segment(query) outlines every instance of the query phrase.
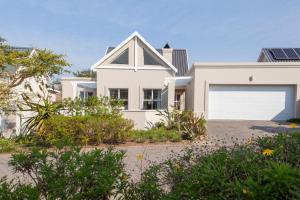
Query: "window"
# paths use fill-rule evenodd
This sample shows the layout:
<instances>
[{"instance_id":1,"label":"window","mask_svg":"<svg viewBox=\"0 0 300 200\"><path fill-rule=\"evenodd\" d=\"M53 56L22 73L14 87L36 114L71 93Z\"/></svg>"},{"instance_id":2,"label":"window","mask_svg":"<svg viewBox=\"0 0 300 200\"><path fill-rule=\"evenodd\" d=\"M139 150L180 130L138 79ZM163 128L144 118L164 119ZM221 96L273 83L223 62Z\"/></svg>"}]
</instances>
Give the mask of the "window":
<instances>
[{"instance_id":1,"label":"window","mask_svg":"<svg viewBox=\"0 0 300 200\"><path fill-rule=\"evenodd\" d=\"M144 49L143 48L144 60L144 65L160 65L160 63L148 52Z\"/></svg>"},{"instance_id":2,"label":"window","mask_svg":"<svg viewBox=\"0 0 300 200\"><path fill-rule=\"evenodd\" d=\"M179 93L175 93L175 98L173 99L175 99L174 103L175 109L180 110L181 106L181 94Z\"/></svg>"},{"instance_id":3,"label":"window","mask_svg":"<svg viewBox=\"0 0 300 200\"><path fill-rule=\"evenodd\" d=\"M87 92L87 97L89 97L93 96L93 92Z\"/></svg>"},{"instance_id":4,"label":"window","mask_svg":"<svg viewBox=\"0 0 300 200\"><path fill-rule=\"evenodd\" d=\"M127 110L128 110L128 89L109 89L110 94L110 98L122 100L124 104L124 109Z\"/></svg>"},{"instance_id":5,"label":"window","mask_svg":"<svg viewBox=\"0 0 300 200\"><path fill-rule=\"evenodd\" d=\"M126 50L119 55L116 59L111 62L111 64L129 64L129 49L127 48Z\"/></svg>"},{"instance_id":6,"label":"window","mask_svg":"<svg viewBox=\"0 0 300 200\"><path fill-rule=\"evenodd\" d=\"M79 95L81 100L83 101L89 97L94 96L94 93L90 91L80 91L80 95Z\"/></svg>"},{"instance_id":7,"label":"window","mask_svg":"<svg viewBox=\"0 0 300 200\"><path fill-rule=\"evenodd\" d=\"M143 108L146 110L153 110L160 109L161 107L161 90L157 89L145 89L144 92L144 97Z\"/></svg>"},{"instance_id":8,"label":"window","mask_svg":"<svg viewBox=\"0 0 300 200\"><path fill-rule=\"evenodd\" d=\"M86 98L85 97L84 91L80 91L80 98L82 101Z\"/></svg>"}]
</instances>

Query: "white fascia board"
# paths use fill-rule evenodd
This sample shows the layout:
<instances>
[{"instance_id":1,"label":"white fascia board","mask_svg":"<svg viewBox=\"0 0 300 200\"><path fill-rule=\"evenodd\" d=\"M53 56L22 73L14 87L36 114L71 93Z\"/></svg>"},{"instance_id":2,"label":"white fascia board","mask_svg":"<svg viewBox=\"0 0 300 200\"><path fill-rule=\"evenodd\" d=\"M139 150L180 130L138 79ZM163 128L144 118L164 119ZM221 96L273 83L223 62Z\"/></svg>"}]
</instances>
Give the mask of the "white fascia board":
<instances>
[{"instance_id":1,"label":"white fascia board","mask_svg":"<svg viewBox=\"0 0 300 200\"><path fill-rule=\"evenodd\" d=\"M115 48L107 54L97 62L91 66L91 70L93 70L94 71L97 66L104 62L104 61L116 52L123 46L133 38L136 34L136 32L135 32L132 34L126 39L122 42Z\"/></svg>"},{"instance_id":2,"label":"white fascia board","mask_svg":"<svg viewBox=\"0 0 300 200\"><path fill-rule=\"evenodd\" d=\"M104 62L107 59L116 52L123 46L128 42L135 37L139 38L148 48L164 62L174 71L177 72L177 69L165 58L154 48L137 32L135 32L132 34L115 48L107 54L101 59L98 62L91 66L91 70L93 70L94 71L97 66ZM102 68L102 65L101 67L98 68Z\"/></svg>"},{"instance_id":3,"label":"white fascia board","mask_svg":"<svg viewBox=\"0 0 300 200\"><path fill-rule=\"evenodd\" d=\"M112 65L108 66L102 66L99 68L97 69L123 69L136 70L134 71L139 70L169 70L169 68L158 66L141 67L129 66L117 66Z\"/></svg>"},{"instance_id":4,"label":"white fascia board","mask_svg":"<svg viewBox=\"0 0 300 200\"><path fill-rule=\"evenodd\" d=\"M102 66L99 68L97 69L130 69L134 70L136 68L133 66L123 66L125 65L119 66L115 65L112 65L108 66Z\"/></svg>"},{"instance_id":5,"label":"white fascia board","mask_svg":"<svg viewBox=\"0 0 300 200\"><path fill-rule=\"evenodd\" d=\"M141 70L170 70L168 68L157 66L152 66L150 67L139 67L136 69Z\"/></svg>"},{"instance_id":6,"label":"white fascia board","mask_svg":"<svg viewBox=\"0 0 300 200\"><path fill-rule=\"evenodd\" d=\"M165 79L172 80L190 80L193 78L190 76L179 76L177 77L168 77Z\"/></svg>"},{"instance_id":7,"label":"white fascia board","mask_svg":"<svg viewBox=\"0 0 300 200\"><path fill-rule=\"evenodd\" d=\"M165 80L164 84L167 86L171 81L175 81L175 86L184 86L188 84L193 78L194 77L188 76L183 76L179 77L169 77L165 78Z\"/></svg>"},{"instance_id":8,"label":"white fascia board","mask_svg":"<svg viewBox=\"0 0 300 200\"><path fill-rule=\"evenodd\" d=\"M145 44L146 44L147 47L151 49L149 50L152 50L153 54L154 53L162 60L173 70L177 73L177 71L176 67L175 67L164 57L153 47L137 32L135 32L137 37Z\"/></svg>"},{"instance_id":9,"label":"white fascia board","mask_svg":"<svg viewBox=\"0 0 300 200\"><path fill-rule=\"evenodd\" d=\"M209 68L212 67L220 67L218 68L226 67L231 68L229 67L236 68L245 68L266 67L283 67L281 68L288 67L295 67L299 68L300 66L300 62L225 62L221 63L217 62L207 62L209 63L203 62L197 62L193 64L193 67Z\"/></svg>"}]
</instances>

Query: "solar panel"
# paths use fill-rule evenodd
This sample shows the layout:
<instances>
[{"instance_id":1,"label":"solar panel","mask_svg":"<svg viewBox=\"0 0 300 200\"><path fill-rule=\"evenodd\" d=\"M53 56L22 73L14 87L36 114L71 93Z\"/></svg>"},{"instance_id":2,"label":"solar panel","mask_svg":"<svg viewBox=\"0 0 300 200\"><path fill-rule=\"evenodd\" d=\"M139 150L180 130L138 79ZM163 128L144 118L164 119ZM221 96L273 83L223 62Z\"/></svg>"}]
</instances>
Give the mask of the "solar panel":
<instances>
[{"instance_id":1,"label":"solar panel","mask_svg":"<svg viewBox=\"0 0 300 200\"><path fill-rule=\"evenodd\" d=\"M273 49L275 48L271 49L270 50L273 56L276 60L281 60L288 59L283 50L281 49Z\"/></svg>"},{"instance_id":2,"label":"solar panel","mask_svg":"<svg viewBox=\"0 0 300 200\"><path fill-rule=\"evenodd\" d=\"M300 58L296 53L294 50L295 49L290 48L287 48L283 49L283 50L287 56L289 58L287 59L299 60Z\"/></svg>"},{"instance_id":3,"label":"solar panel","mask_svg":"<svg viewBox=\"0 0 300 200\"><path fill-rule=\"evenodd\" d=\"M294 48L294 50L298 55L300 59L300 48Z\"/></svg>"}]
</instances>

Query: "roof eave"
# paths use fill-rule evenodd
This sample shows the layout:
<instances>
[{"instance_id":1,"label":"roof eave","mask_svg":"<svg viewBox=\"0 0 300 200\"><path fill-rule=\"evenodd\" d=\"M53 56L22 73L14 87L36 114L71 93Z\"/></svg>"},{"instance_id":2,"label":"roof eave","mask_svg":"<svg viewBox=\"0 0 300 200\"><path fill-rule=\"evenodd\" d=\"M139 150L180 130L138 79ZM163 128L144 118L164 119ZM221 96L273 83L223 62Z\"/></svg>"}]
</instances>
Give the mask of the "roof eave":
<instances>
[{"instance_id":1,"label":"roof eave","mask_svg":"<svg viewBox=\"0 0 300 200\"><path fill-rule=\"evenodd\" d=\"M102 68L98 65L100 65L107 59L120 49L123 46L128 42L135 37L139 38L148 48L154 52L154 54L155 54L176 73L177 73L177 71L176 67L175 67L154 48L137 32L134 32L127 38L122 42L115 48L107 54L101 59L97 62L91 66L91 70L95 71L95 69L97 69Z\"/></svg>"}]
</instances>

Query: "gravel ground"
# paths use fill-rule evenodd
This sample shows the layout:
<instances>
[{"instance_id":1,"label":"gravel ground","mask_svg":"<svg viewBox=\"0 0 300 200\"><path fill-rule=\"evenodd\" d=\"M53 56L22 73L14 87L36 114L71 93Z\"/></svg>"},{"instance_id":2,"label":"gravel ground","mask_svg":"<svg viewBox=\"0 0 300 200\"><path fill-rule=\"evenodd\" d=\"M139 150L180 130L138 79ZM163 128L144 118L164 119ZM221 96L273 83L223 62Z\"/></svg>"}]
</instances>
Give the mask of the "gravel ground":
<instances>
[{"instance_id":1,"label":"gravel ground","mask_svg":"<svg viewBox=\"0 0 300 200\"><path fill-rule=\"evenodd\" d=\"M279 132L283 132L300 131L300 127L290 129L287 123L282 123L266 121L209 121L208 124L207 138L202 141L176 143L158 144L147 144L125 145L117 146L116 149L122 150L126 151L126 157L124 161L126 166L126 170L131 174L133 180L137 180L141 171L151 164L154 163L158 163L163 161L175 154L180 154L184 149L189 148L205 150L212 150L225 145L227 146L237 142L244 142L253 137L265 136L269 136ZM0 154L0 176L7 175L9 178L14 176L11 169L8 165L8 161L10 157L10 154ZM144 155L142 162L135 157L140 154Z\"/></svg>"}]
</instances>

